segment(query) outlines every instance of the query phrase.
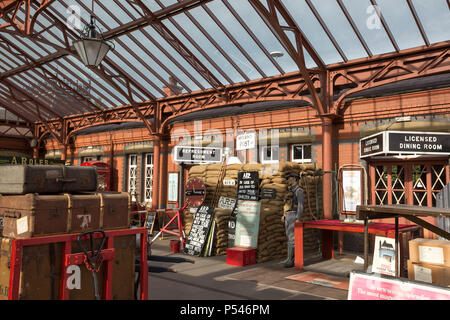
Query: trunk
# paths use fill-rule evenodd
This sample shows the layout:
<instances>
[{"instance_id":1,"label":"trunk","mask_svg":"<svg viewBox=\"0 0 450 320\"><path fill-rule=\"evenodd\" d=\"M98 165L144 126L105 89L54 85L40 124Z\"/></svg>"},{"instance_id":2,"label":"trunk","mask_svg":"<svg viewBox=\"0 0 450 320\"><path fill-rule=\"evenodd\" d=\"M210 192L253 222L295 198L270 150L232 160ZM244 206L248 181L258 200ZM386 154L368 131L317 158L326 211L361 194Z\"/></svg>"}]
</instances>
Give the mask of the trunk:
<instances>
[{"instance_id":1,"label":"trunk","mask_svg":"<svg viewBox=\"0 0 450 320\"><path fill-rule=\"evenodd\" d=\"M0 214L3 218L3 236L14 238L24 238L69 233L78 233L100 229L109 229L128 228L130 223L130 199L128 193L120 192L98 192L100 193L73 195L68 194L52 195L41 195L33 194L0 196Z\"/></svg>"},{"instance_id":2,"label":"trunk","mask_svg":"<svg viewBox=\"0 0 450 320\"><path fill-rule=\"evenodd\" d=\"M23 247L22 264L20 279L19 299L24 300L44 300L59 299L62 256L62 243L53 243L51 244L27 246ZM129 300L134 299L134 294L136 239L135 235L116 237L114 238L115 257L113 262L112 287L112 299L117 300ZM69 277L67 283L69 284L71 300L94 300L94 287L91 273L82 263L77 270L75 266L72 271L68 270ZM1 238L0 275L0 300L8 299L10 273L11 248L13 239ZM103 263L97 275L99 292L103 293ZM72 253L82 252L76 240L72 244ZM79 271L80 279L80 286L74 285L76 281L72 280ZM101 240L97 239L95 245Z\"/></svg>"},{"instance_id":3,"label":"trunk","mask_svg":"<svg viewBox=\"0 0 450 320\"><path fill-rule=\"evenodd\" d=\"M66 192L73 193L73 192L94 191L97 189L97 171L95 167L68 167L64 166L14 165L5 165L0 167L0 194L24 194L31 193L50 194Z\"/></svg>"}]
</instances>

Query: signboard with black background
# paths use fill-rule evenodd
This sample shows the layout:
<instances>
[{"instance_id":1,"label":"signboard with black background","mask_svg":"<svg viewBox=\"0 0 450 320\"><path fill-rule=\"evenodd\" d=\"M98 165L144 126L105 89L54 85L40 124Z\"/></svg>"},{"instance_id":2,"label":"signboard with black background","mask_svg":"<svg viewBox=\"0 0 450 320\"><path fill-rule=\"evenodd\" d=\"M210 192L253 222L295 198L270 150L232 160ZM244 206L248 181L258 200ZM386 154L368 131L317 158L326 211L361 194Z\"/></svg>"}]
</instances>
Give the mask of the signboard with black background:
<instances>
[{"instance_id":1,"label":"signboard with black background","mask_svg":"<svg viewBox=\"0 0 450 320\"><path fill-rule=\"evenodd\" d=\"M211 224L214 218L214 209L213 207L201 205L197 210L194 216L193 223L189 234L186 240L186 244L184 249L184 253L191 255L200 255L202 251L211 226Z\"/></svg>"},{"instance_id":2,"label":"signboard with black background","mask_svg":"<svg viewBox=\"0 0 450 320\"><path fill-rule=\"evenodd\" d=\"M371 155L379 154L384 152L383 147L383 140L384 134L383 132L378 134L367 137L360 140L360 156L363 157Z\"/></svg>"},{"instance_id":3,"label":"signboard with black background","mask_svg":"<svg viewBox=\"0 0 450 320\"><path fill-rule=\"evenodd\" d=\"M258 201L259 199L259 175L257 171L249 171L247 172L238 172L238 177L237 200L241 200Z\"/></svg>"},{"instance_id":4,"label":"signboard with black background","mask_svg":"<svg viewBox=\"0 0 450 320\"><path fill-rule=\"evenodd\" d=\"M450 133L435 133L413 132L388 132L388 142L389 152L402 153L431 154L450 154Z\"/></svg>"},{"instance_id":5,"label":"signboard with black background","mask_svg":"<svg viewBox=\"0 0 450 320\"><path fill-rule=\"evenodd\" d=\"M222 148L204 147L179 146L178 146L174 146L174 162L197 163L222 163Z\"/></svg>"},{"instance_id":6,"label":"signboard with black background","mask_svg":"<svg viewBox=\"0 0 450 320\"><path fill-rule=\"evenodd\" d=\"M360 139L360 158L382 154L387 155L409 154L424 155L450 155L450 133L426 132L389 131L385 131Z\"/></svg>"}]
</instances>

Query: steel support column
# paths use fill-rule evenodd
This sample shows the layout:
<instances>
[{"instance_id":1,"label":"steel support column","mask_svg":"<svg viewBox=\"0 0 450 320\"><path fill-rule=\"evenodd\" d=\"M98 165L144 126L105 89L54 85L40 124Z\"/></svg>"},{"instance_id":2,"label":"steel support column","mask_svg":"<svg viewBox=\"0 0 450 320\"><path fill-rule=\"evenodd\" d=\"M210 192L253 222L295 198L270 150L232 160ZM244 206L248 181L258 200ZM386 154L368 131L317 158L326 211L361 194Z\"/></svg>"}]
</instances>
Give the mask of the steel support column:
<instances>
[{"instance_id":1,"label":"steel support column","mask_svg":"<svg viewBox=\"0 0 450 320\"><path fill-rule=\"evenodd\" d=\"M332 143L333 123L333 119L330 117L323 117L322 119L323 123L322 128L322 153L323 173L324 171L323 180L323 209L324 219L332 219L332 205L333 201L332 192L333 191L332 184L332 176L333 178L332 169Z\"/></svg>"},{"instance_id":2,"label":"steel support column","mask_svg":"<svg viewBox=\"0 0 450 320\"><path fill-rule=\"evenodd\" d=\"M170 141L168 137L161 140L160 153L160 188L161 192L159 194L159 208L165 208L167 203L168 197L167 192L168 194L168 163L169 143Z\"/></svg>"},{"instance_id":3,"label":"steel support column","mask_svg":"<svg viewBox=\"0 0 450 320\"><path fill-rule=\"evenodd\" d=\"M159 206L159 190L160 184L159 186L160 176L160 153L161 139L159 135L155 135L153 139L154 156L153 157L153 184L152 205L152 209L157 209Z\"/></svg>"}]
</instances>

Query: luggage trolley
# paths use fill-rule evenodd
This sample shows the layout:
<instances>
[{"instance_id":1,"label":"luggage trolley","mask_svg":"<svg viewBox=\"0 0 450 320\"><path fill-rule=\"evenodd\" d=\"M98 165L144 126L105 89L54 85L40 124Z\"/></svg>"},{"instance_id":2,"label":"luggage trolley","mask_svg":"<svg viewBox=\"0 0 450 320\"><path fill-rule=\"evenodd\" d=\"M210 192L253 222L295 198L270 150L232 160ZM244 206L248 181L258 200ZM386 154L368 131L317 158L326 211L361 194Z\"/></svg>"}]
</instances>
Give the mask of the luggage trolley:
<instances>
[{"instance_id":1,"label":"luggage trolley","mask_svg":"<svg viewBox=\"0 0 450 320\"><path fill-rule=\"evenodd\" d=\"M142 227L133 229L99 230L84 233L66 234L38 237L23 239L13 239L11 251L10 279L8 297L9 300L19 300L20 276L22 261L22 249L26 246L39 245L55 243L62 243L62 260L59 298L62 300L68 300L70 291L67 286L68 275L66 271L69 266L85 264L90 257L95 256L103 265L104 275L103 292L100 294L104 300L112 300L113 263L115 255L114 242L115 237L140 234L140 280L140 292L139 296L140 300L148 300L148 279L147 240L147 229ZM91 243L93 238L99 238L104 236L104 248L99 248L97 252L91 245L91 255L88 257L88 251L77 253L72 253L72 242L76 241L80 238L85 239L87 233L91 233ZM94 272L97 270L90 270Z\"/></svg>"}]
</instances>

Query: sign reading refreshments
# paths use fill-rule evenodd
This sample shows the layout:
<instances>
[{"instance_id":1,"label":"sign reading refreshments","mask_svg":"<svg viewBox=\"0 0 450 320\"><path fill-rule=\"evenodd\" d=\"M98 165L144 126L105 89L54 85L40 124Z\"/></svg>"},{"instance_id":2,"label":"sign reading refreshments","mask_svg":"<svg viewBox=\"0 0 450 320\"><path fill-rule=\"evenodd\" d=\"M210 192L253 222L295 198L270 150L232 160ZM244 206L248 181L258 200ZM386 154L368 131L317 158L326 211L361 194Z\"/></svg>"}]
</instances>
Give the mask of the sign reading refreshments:
<instances>
[{"instance_id":1,"label":"sign reading refreshments","mask_svg":"<svg viewBox=\"0 0 450 320\"><path fill-rule=\"evenodd\" d=\"M435 132L431 133L427 132L386 131L366 137L360 140L360 158L382 154L394 154L437 155L450 155L450 133L443 133Z\"/></svg>"},{"instance_id":2,"label":"sign reading refreshments","mask_svg":"<svg viewBox=\"0 0 450 320\"><path fill-rule=\"evenodd\" d=\"M177 146L175 146L173 153L175 162L196 163L222 163L222 148L206 147Z\"/></svg>"}]
</instances>

